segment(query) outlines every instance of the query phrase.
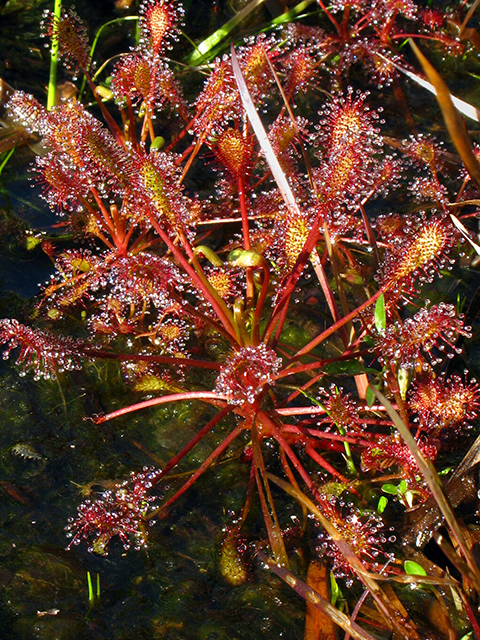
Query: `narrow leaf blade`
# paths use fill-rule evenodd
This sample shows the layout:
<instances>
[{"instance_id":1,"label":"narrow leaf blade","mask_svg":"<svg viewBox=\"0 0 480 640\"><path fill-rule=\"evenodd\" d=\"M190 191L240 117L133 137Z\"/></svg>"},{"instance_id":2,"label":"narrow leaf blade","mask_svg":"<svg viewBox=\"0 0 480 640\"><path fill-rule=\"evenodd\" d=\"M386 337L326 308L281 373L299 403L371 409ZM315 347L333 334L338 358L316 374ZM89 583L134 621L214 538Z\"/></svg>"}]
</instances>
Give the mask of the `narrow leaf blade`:
<instances>
[{"instance_id":1,"label":"narrow leaf blade","mask_svg":"<svg viewBox=\"0 0 480 640\"><path fill-rule=\"evenodd\" d=\"M233 45L231 47L231 56L233 72L238 86L242 102L246 112L269 167L285 202L291 211L300 214L297 203L286 177L280 165L271 145L264 127L259 117L243 76Z\"/></svg>"},{"instance_id":2,"label":"narrow leaf blade","mask_svg":"<svg viewBox=\"0 0 480 640\"><path fill-rule=\"evenodd\" d=\"M379 53L376 53L377 56L390 64L413 81L431 93L436 95L435 86L420 76L408 70L392 60ZM451 99L458 111L467 117L477 122L480 122L480 111L472 105L461 99L451 94Z\"/></svg>"},{"instance_id":3,"label":"narrow leaf blade","mask_svg":"<svg viewBox=\"0 0 480 640\"><path fill-rule=\"evenodd\" d=\"M434 87L439 105L449 134L464 164L470 175L477 185L480 186L480 164L473 151L471 142L466 130L463 120L453 102L452 97L447 86L439 74L411 39L410 44L422 66L425 73Z\"/></svg>"},{"instance_id":4,"label":"narrow leaf blade","mask_svg":"<svg viewBox=\"0 0 480 640\"><path fill-rule=\"evenodd\" d=\"M376 302L375 307L374 320L376 329L381 336L383 336L385 332L386 326L386 315L384 294L382 293Z\"/></svg>"}]
</instances>

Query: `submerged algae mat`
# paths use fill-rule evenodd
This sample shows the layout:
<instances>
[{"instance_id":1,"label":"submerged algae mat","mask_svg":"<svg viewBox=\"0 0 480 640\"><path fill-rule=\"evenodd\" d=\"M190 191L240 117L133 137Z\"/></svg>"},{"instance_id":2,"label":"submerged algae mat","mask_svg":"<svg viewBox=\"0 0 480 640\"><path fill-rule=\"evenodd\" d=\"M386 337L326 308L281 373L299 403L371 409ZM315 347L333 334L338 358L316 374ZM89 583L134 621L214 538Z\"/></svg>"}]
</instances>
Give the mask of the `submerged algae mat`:
<instances>
[{"instance_id":1,"label":"submerged algae mat","mask_svg":"<svg viewBox=\"0 0 480 640\"><path fill-rule=\"evenodd\" d=\"M252 563L246 583L233 589L220 575L219 564L223 518L227 519L228 509L241 504L247 467L236 457L218 465L161 521L151 528L148 548L139 552L124 550L118 538L112 542L106 558L88 553L84 544L68 551L64 528L85 493L93 497L110 485L113 479L127 477L130 469L152 464L152 458L141 451L148 448L156 457L165 458L175 445L171 435L180 420L188 432L198 418L188 405L162 415L146 414L100 427L83 418L101 408L92 398L121 391L121 386L94 388L85 374L68 374L57 380L36 382L27 378L18 378L18 372L3 364L0 370L2 392L0 402L0 635L4 640L103 638L141 639L162 638L180 639L265 638L298 638L303 634L304 602L276 578ZM96 372L97 380L106 377L119 381L113 370ZM215 445L214 439L204 442L198 456ZM93 599L89 601L87 570L93 583ZM97 598L97 574L100 594Z\"/></svg>"}]
</instances>

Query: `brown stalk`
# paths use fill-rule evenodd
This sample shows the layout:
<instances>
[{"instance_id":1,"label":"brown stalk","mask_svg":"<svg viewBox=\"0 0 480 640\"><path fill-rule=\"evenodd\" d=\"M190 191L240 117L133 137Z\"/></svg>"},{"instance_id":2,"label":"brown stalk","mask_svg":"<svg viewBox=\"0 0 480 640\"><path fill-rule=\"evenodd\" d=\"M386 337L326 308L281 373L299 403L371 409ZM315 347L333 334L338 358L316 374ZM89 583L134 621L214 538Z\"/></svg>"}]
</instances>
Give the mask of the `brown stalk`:
<instances>
[{"instance_id":1,"label":"brown stalk","mask_svg":"<svg viewBox=\"0 0 480 640\"><path fill-rule=\"evenodd\" d=\"M269 484L265 465L262 453L258 431L255 420L253 420L251 429L253 454L256 481L263 515L271 548L277 563L282 565L288 567L289 563L280 526L278 520Z\"/></svg>"},{"instance_id":2,"label":"brown stalk","mask_svg":"<svg viewBox=\"0 0 480 640\"><path fill-rule=\"evenodd\" d=\"M393 407L389 401L379 390L374 387L370 386L370 388L378 399L383 405L389 416L405 442L409 448L437 503L443 515L453 537L457 543L472 574L475 580L475 584L480 586L480 572L472 555L467 541L455 517L452 509L444 493L442 484L431 461L424 458L415 440L410 431Z\"/></svg>"},{"instance_id":3,"label":"brown stalk","mask_svg":"<svg viewBox=\"0 0 480 640\"><path fill-rule=\"evenodd\" d=\"M269 478L307 508L319 521L352 569L374 598L375 602L391 628L402 637L412 640L421 640L411 621L405 618L403 614L392 606L392 602L376 582L377 575L368 572L351 547L327 518L323 514L319 508L304 494L296 490L293 486L281 479L271 474L267 474Z\"/></svg>"},{"instance_id":4,"label":"brown stalk","mask_svg":"<svg viewBox=\"0 0 480 640\"><path fill-rule=\"evenodd\" d=\"M328 616L335 623L357 640L374 640L376 639L358 625L337 609L327 600L316 591L285 568L280 566L257 548L256 553L260 560L271 570L283 580L310 604Z\"/></svg>"}]
</instances>

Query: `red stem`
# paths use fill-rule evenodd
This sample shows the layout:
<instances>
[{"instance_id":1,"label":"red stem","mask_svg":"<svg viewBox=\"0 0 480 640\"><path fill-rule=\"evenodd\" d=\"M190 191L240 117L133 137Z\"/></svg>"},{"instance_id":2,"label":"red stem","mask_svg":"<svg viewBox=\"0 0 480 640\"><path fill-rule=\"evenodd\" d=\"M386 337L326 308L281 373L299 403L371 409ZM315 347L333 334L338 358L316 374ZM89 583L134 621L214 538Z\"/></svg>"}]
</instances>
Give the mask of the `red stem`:
<instances>
[{"instance_id":1,"label":"red stem","mask_svg":"<svg viewBox=\"0 0 480 640\"><path fill-rule=\"evenodd\" d=\"M156 478L153 484L156 484L172 469L178 464L183 457L189 453L203 437L227 415L233 410L233 406L230 405L225 407L200 430L188 443L181 451L172 458L169 461Z\"/></svg>"},{"instance_id":2,"label":"red stem","mask_svg":"<svg viewBox=\"0 0 480 640\"><path fill-rule=\"evenodd\" d=\"M244 182L242 176L238 176L237 183L239 198L240 207L242 222L242 228L244 247L246 250L250 250L251 246L249 234L249 228L248 213L246 204L245 191L245 187Z\"/></svg>"},{"instance_id":3,"label":"red stem","mask_svg":"<svg viewBox=\"0 0 480 640\"><path fill-rule=\"evenodd\" d=\"M314 429L300 428L295 425L285 425L283 429L287 432L299 433L314 437L315 438L329 440L342 443L346 442L358 446L371 446L377 444L373 442L362 438L361 437L349 436L328 432L319 431ZM379 435L368 434L378 439L384 436Z\"/></svg>"},{"instance_id":4,"label":"red stem","mask_svg":"<svg viewBox=\"0 0 480 640\"><path fill-rule=\"evenodd\" d=\"M296 360L308 353L317 346L324 340L340 328L355 318L364 310L373 304L384 292L386 288L383 288L378 291L365 302L360 305L355 309L333 325L320 334L296 353L293 360Z\"/></svg>"},{"instance_id":5,"label":"red stem","mask_svg":"<svg viewBox=\"0 0 480 640\"><path fill-rule=\"evenodd\" d=\"M302 478L309 489L313 493L316 498L320 498L318 492L310 476L304 468L290 446L286 441L279 429L273 420L270 419L266 414L262 412L261 417L262 423L268 425L272 432L273 436L279 445L284 449L286 454L292 462L294 467Z\"/></svg>"},{"instance_id":6,"label":"red stem","mask_svg":"<svg viewBox=\"0 0 480 640\"><path fill-rule=\"evenodd\" d=\"M237 181L237 185L239 200L242 222L242 231L244 247L245 250L250 250L251 246L249 232L249 226L248 215L245 192L245 185L242 176L238 176ZM246 294L247 304L247 308L251 308L253 306L254 292L254 285L252 269L247 267L246 272L247 289Z\"/></svg>"},{"instance_id":7,"label":"red stem","mask_svg":"<svg viewBox=\"0 0 480 640\"><path fill-rule=\"evenodd\" d=\"M121 131L117 124L108 110L105 106L98 94L94 83L89 73L86 69L82 69L83 72L92 92L95 99L100 109L111 132L115 138L118 144L127 150L126 144Z\"/></svg>"},{"instance_id":8,"label":"red stem","mask_svg":"<svg viewBox=\"0 0 480 640\"><path fill-rule=\"evenodd\" d=\"M148 216L153 226L163 241L167 246L187 274L198 291L201 292L211 305L221 323L229 335L231 340L237 343L235 331L230 320L220 305L221 299L217 301L211 291L202 281L200 277L195 270L189 263L181 251L171 240L168 235L154 218L152 214L148 213Z\"/></svg>"},{"instance_id":9,"label":"red stem","mask_svg":"<svg viewBox=\"0 0 480 640\"><path fill-rule=\"evenodd\" d=\"M306 364L299 365L295 367L286 368L278 374L274 379L277 380L296 374L321 368L328 364L336 362L343 362L347 360L356 359L370 354L370 350L353 351L354 345L352 345L342 356L335 358L331 358L323 360L319 360Z\"/></svg>"},{"instance_id":10,"label":"red stem","mask_svg":"<svg viewBox=\"0 0 480 640\"><path fill-rule=\"evenodd\" d=\"M329 11L327 9L323 3L322 0L317 0L317 2L323 11L327 16L335 27L338 33L341 34L341 29L339 24Z\"/></svg>"},{"instance_id":11,"label":"red stem","mask_svg":"<svg viewBox=\"0 0 480 640\"><path fill-rule=\"evenodd\" d=\"M154 516L161 510L165 509L177 500L189 487L193 485L196 480L201 476L215 459L224 452L227 447L243 432L243 426L237 426L216 448L205 460L202 464L193 474L185 484L169 499L155 512L155 511L149 514L149 519Z\"/></svg>"},{"instance_id":12,"label":"red stem","mask_svg":"<svg viewBox=\"0 0 480 640\"><path fill-rule=\"evenodd\" d=\"M192 118L190 122L187 125L170 144L166 147L165 152L169 152L188 132L191 129L195 123L195 118Z\"/></svg>"},{"instance_id":13,"label":"red stem","mask_svg":"<svg viewBox=\"0 0 480 640\"><path fill-rule=\"evenodd\" d=\"M171 364L177 366L181 365L191 367L215 370L220 370L221 364L216 362L212 362L192 359L188 358L179 358L171 356L158 356L146 354L119 354L93 349L86 348L83 355L105 359L113 359L121 361L142 361L153 362L161 364Z\"/></svg>"},{"instance_id":14,"label":"red stem","mask_svg":"<svg viewBox=\"0 0 480 640\"><path fill-rule=\"evenodd\" d=\"M329 473L338 479L343 483L348 485L349 483L348 479L339 472L331 465L314 449L312 445L308 444L305 448L306 453L321 467Z\"/></svg>"},{"instance_id":15,"label":"red stem","mask_svg":"<svg viewBox=\"0 0 480 640\"><path fill-rule=\"evenodd\" d=\"M100 416L94 419L95 424L100 424L112 419L131 413L135 411L163 404L185 400L202 400L215 405L222 404L227 401L226 397L217 394L213 392L184 392L155 398L122 408L103 416Z\"/></svg>"}]
</instances>

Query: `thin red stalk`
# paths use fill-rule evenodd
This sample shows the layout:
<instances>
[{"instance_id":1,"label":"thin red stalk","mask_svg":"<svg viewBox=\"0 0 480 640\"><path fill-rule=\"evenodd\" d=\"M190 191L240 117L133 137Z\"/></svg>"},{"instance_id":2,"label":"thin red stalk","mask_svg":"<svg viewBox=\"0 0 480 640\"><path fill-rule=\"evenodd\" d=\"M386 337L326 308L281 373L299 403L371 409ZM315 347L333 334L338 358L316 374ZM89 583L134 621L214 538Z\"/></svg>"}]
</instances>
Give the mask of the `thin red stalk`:
<instances>
[{"instance_id":1,"label":"thin red stalk","mask_svg":"<svg viewBox=\"0 0 480 640\"><path fill-rule=\"evenodd\" d=\"M101 213L101 217L99 214L91 205L86 199L79 195L79 200L84 207L91 213L102 226L106 226L111 236L115 235L114 234L114 225L106 208L103 202L98 193L94 187L90 187L90 190L97 204Z\"/></svg>"},{"instance_id":2,"label":"thin red stalk","mask_svg":"<svg viewBox=\"0 0 480 640\"><path fill-rule=\"evenodd\" d=\"M342 483L347 484L349 483L348 479L339 472L331 465L314 449L312 445L307 445L305 448L306 453L321 467L335 477L339 479Z\"/></svg>"},{"instance_id":3,"label":"thin red stalk","mask_svg":"<svg viewBox=\"0 0 480 640\"><path fill-rule=\"evenodd\" d=\"M314 362L300 365L284 370L278 374L275 378L277 380L285 378L290 376L324 367L325 361L321 360L317 360Z\"/></svg>"},{"instance_id":4,"label":"thin red stalk","mask_svg":"<svg viewBox=\"0 0 480 640\"><path fill-rule=\"evenodd\" d=\"M192 152L187 162L184 167L182 175L178 183L181 184L185 178L186 175L205 140L207 134L205 131L198 139Z\"/></svg>"},{"instance_id":5,"label":"thin red stalk","mask_svg":"<svg viewBox=\"0 0 480 640\"><path fill-rule=\"evenodd\" d=\"M171 141L171 143L166 147L165 152L169 152L188 132L193 126L195 123L195 118L192 118L185 128L181 131L175 139Z\"/></svg>"},{"instance_id":6,"label":"thin red stalk","mask_svg":"<svg viewBox=\"0 0 480 640\"><path fill-rule=\"evenodd\" d=\"M194 272L204 287L210 294L210 298L214 300L229 324L228 326L233 333L234 337L238 344L243 344L243 338L239 323L237 321L235 317L235 306L233 311L229 309L224 301L210 283L204 273L198 261L197 255L192 253L191 262L193 266Z\"/></svg>"},{"instance_id":7,"label":"thin red stalk","mask_svg":"<svg viewBox=\"0 0 480 640\"><path fill-rule=\"evenodd\" d=\"M370 19L373 13L374 13L374 9L371 9L368 13L360 17L358 21L353 25L352 32L353 30L357 34L362 28L363 30L362 23L366 22L370 23Z\"/></svg>"},{"instance_id":8,"label":"thin red stalk","mask_svg":"<svg viewBox=\"0 0 480 640\"><path fill-rule=\"evenodd\" d=\"M143 120L139 138L140 138L140 145L145 144L148 134L148 130L147 113L145 113Z\"/></svg>"},{"instance_id":9,"label":"thin red stalk","mask_svg":"<svg viewBox=\"0 0 480 640\"><path fill-rule=\"evenodd\" d=\"M259 331L261 318L266 298L267 297L270 279L270 272L268 267L263 269L264 275L264 279L260 293L257 302L255 309L252 334L254 343L258 343L260 338L259 337Z\"/></svg>"},{"instance_id":10,"label":"thin red stalk","mask_svg":"<svg viewBox=\"0 0 480 640\"><path fill-rule=\"evenodd\" d=\"M350 617L350 621L353 626L361 609L366 599L369 595L369 590L366 588L356 604L354 609ZM351 635L348 630L345 633L344 640L351 640ZM390 562L389 559L382 569L381 568L380 574L382 574Z\"/></svg>"},{"instance_id":11,"label":"thin red stalk","mask_svg":"<svg viewBox=\"0 0 480 640\"><path fill-rule=\"evenodd\" d=\"M374 253L375 261L375 266L377 270L379 262L379 256L378 249L374 232L369 219L362 202L359 206L362 215L362 219L366 232L369 246L373 249Z\"/></svg>"},{"instance_id":12,"label":"thin red stalk","mask_svg":"<svg viewBox=\"0 0 480 640\"><path fill-rule=\"evenodd\" d=\"M89 212L94 217L97 222L99 227L107 230L111 237L112 235L113 227L109 226L103 216L93 209L93 208L87 200L81 196L77 196L79 201ZM113 243L109 240L101 232L100 238L101 236L102 241L106 243L109 248L113 248L114 247Z\"/></svg>"},{"instance_id":13,"label":"thin red stalk","mask_svg":"<svg viewBox=\"0 0 480 640\"><path fill-rule=\"evenodd\" d=\"M134 150L138 152L140 148L136 138L135 131L135 119L131 100L129 96L126 96L128 112L128 124L129 130L128 128L129 139L131 143Z\"/></svg>"},{"instance_id":14,"label":"thin red stalk","mask_svg":"<svg viewBox=\"0 0 480 640\"><path fill-rule=\"evenodd\" d=\"M237 185L242 223L242 232L244 247L245 251L251 249L248 214L246 201L245 188L245 184L242 176L238 176ZM247 268L246 270L247 292L246 290L247 307L251 308L253 304L254 294L254 288L253 273L251 268Z\"/></svg>"},{"instance_id":15,"label":"thin red stalk","mask_svg":"<svg viewBox=\"0 0 480 640\"><path fill-rule=\"evenodd\" d=\"M202 439L206 434L210 431L225 417L232 411L234 406L230 405L225 407L213 418L190 440L186 446L182 448L180 452L170 459L158 476L156 476L154 484L158 483L160 479L161 479L181 461Z\"/></svg>"},{"instance_id":16,"label":"thin red stalk","mask_svg":"<svg viewBox=\"0 0 480 640\"><path fill-rule=\"evenodd\" d=\"M278 117L282 117L285 110L287 111L296 133L297 143L300 147L309 179L311 187L315 194L317 193L316 184L313 177L310 159L302 142L302 137L299 129L292 109L289 103L289 99L285 93L277 73L263 45L261 45L266 60L282 97L284 105Z\"/></svg>"},{"instance_id":17,"label":"thin red stalk","mask_svg":"<svg viewBox=\"0 0 480 640\"><path fill-rule=\"evenodd\" d=\"M253 496L253 492L256 481L256 477L254 465L252 464L251 466L249 482L247 490L247 494L245 502L240 516L237 525L239 530L240 530L248 515L252 501Z\"/></svg>"},{"instance_id":18,"label":"thin red stalk","mask_svg":"<svg viewBox=\"0 0 480 640\"><path fill-rule=\"evenodd\" d=\"M251 247L249 232L249 228L248 213L246 204L245 189L245 185L242 176L238 176L237 185L241 215L242 223L242 229L244 248L249 251Z\"/></svg>"},{"instance_id":19,"label":"thin red stalk","mask_svg":"<svg viewBox=\"0 0 480 640\"><path fill-rule=\"evenodd\" d=\"M48 295L50 295L54 292L62 288L66 285L69 285L86 278L86 274L82 272L65 280L53 285L48 285Z\"/></svg>"},{"instance_id":20,"label":"thin red stalk","mask_svg":"<svg viewBox=\"0 0 480 640\"><path fill-rule=\"evenodd\" d=\"M155 134L151 115L150 110L147 110L147 116L148 130L150 138L150 141L152 144L155 138Z\"/></svg>"},{"instance_id":21,"label":"thin red stalk","mask_svg":"<svg viewBox=\"0 0 480 640\"><path fill-rule=\"evenodd\" d=\"M191 262L194 255L194 252L183 230L178 231L178 236L185 251L189 259Z\"/></svg>"},{"instance_id":22,"label":"thin red stalk","mask_svg":"<svg viewBox=\"0 0 480 640\"><path fill-rule=\"evenodd\" d=\"M139 253L151 247L161 243L161 240L158 238L152 238L147 240L149 231L146 231L136 238L130 247L130 253L135 254ZM135 230L133 226L130 229L129 234Z\"/></svg>"},{"instance_id":23,"label":"thin red stalk","mask_svg":"<svg viewBox=\"0 0 480 640\"><path fill-rule=\"evenodd\" d=\"M242 221L241 217L237 217L235 218L220 218L205 220L201 220L196 222L196 227L202 226L206 226L221 225L228 223L237 223ZM257 220L266 219L270 217L265 214L259 215L250 215L249 218L251 220Z\"/></svg>"},{"instance_id":24,"label":"thin red stalk","mask_svg":"<svg viewBox=\"0 0 480 640\"><path fill-rule=\"evenodd\" d=\"M83 72L95 99L110 130L119 145L126 149L127 149L126 144L121 131L114 119L104 104L97 92L96 87L89 73L86 69L82 69Z\"/></svg>"},{"instance_id":25,"label":"thin red stalk","mask_svg":"<svg viewBox=\"0 0 480 640\"><path fill-rule=\"evenodd\" d=\"M158 397L125 407L112 412L109 414L95 418L95 423L100 424L112 419L131 413L135 411L163 404L185 400L202 400L215 405L222 404L227 401L226 397L217 394L213 392L204 392L199 391L195 392L185 392Z\"/></svg>"},{"instance_id":26,"label":"thin red stalk","mask_svg":"<svg viewBox=\"0 0 480 640\"><path fill-rule=\"evenodd\" d=\"M458 589L462 602L467 614L467 616L472 626L472 628L478 640L480 640L480 626L475 614L475 613L462 589Z\"/></svg>"},{"instance_id":27,"label":"thin red stalk","mask_svg":"<svg viewBox=\"0 0 480 640\"><path fill-rule=\"evenodd\" d=\"M193 143L187 147L181 155L176 158L174 162L176 166L178 166L183 163L184 160L191 154L195 147L195 143Z\"/></svg>"},{"instance_id":28,"label":"thin red stalk","mask_svg":"<svg viewBox=\"0 0 480 640\"><path fill-rule=\"evenodd\" d=\"M286 454L292 462L294 467L302 478L309 489L318 498L318 493L310 476L306 471L301 463L281 433L279 428L277 426L266 414L262 413L262 421L271 428L273 437L276 439L278 444L284 449Z\"/></svg>"},{"instance_id":29,"label":"thin red stalk","mask_svg":"<svg viewBox=\"0 0 480 640\"><path fill-rule=\"evenodd\" d=\"M282 448L279 452L280 454L280 460L285 473L291 484L298 490L300 490L299 486L287 460L285 452Z\"/></svg>"},{"instance_id":30,"label":"thin red stalk","mask_svg":"<svg viewBox=\"0 0 480 640\"><path fill-rule=\"evenodd\" d=\"M103 217L98 214L90 205L85 199L80 196L79 201L94 217L97 221L100 228L106 226ZM97 237L110 249L114 249L115 246L101 231L97 230L96 233ZM110 231L107 226L108 231Z\"/></svg>"},{"instance_id":31,"label":"thin red stalk","mask_svg":"<svg viewBox=\"0 0 480 640\"><path fill-rule=\"evenodd\" d=\"M425 34L413 33L409 34L409 33L401 33L397 34L391 34L388 36L391 40L400 39L404 39L411 38L431 40L437 42L443 42L438 37L430 36Z\"/></svg>"},{"instance_id":32,"label":"thin red stalk","mask_svg":"<svg viewBox=\"0 0 480 640\"><path fill-rule=\"evenodd\" d=\"M132 235L135 229L136 228L132 225L128 230L125 235L124 238L124 243L126 248L127 248ZM147 247L142 247L145 248Z\"/></svg>"},{"instance_id":33,"label":"thin red stalk","mask_svg":"<svg viewBox=\"0 0 480 640\"><path fill-rule=\"evenodd\" d=\"M229 317L222 307L224 304L222 300L212 292L208 286L208 281L204 282L202 280L195 270L188 262L183 254L179 249L171 240L166 232L162 228L152 215L148 216L154 228L187 274L198 291L201 292L211 305L217 316L227 332L234 341L237 342L236 334Z\"/></svg>"},{"instance_id":34,"label":"thin red stalk","mask_svg":"<svg viewBox=\"0 0 480 640\"><path fill-rule=\"evenodd\" d=\"M329 432L325 432L298 426L296 425L284 425L284 431L298 434L299 433L314 437L318 439L324 439L342 443L347 442L347 443L359 446L372 446L373 442L360 437L350 436L346 436L339 434ZM380 438L384 436L370 434L375 438Z\"/></svg>"},{"instance_id":35,"label":"thin red stalk","mask_svg":"<svg viewBox=\"0 0 480 640\"><path fill-rule=\"evenodd\" d=\"M98 193L95 187L90 187L90 190L101 213L102 218L114 242L115 242L115 227L110 215ZM89 209L92 213L95 210L89 204Z\"/></svg>"},{"instance_id":36,"label":"thin red stalk","mask_svg":"<svg viewBox=\"0 0 480 640\"><path fill-rule=\"evenodd\" d=\"M396 6L390 15L380 28L374 24L374 29L378 34L381 40L381 42L388 45L388 41L391 31L393 25L396 18L398 14L398 10Z\"/></svg>"},{"instance_id":37,"label":"thin red stalk","mask_svg":"<svg viewBox=\"0 0 480 640\"><path fill-rule=\"evenodd\" d=\"M334 252L327 224L324 220L324 233L326 248L336 283L336 287L340 301L341 308L344 315L348 315L350 309L344 289L338 265L337 257ZM356 338L356 333L352 323L348 323L348 327L341 327L339 333L346 350L351 346L351 342ZM359 398L365 400L368 384L368 380L365 373L361 373L354 376ZM328 279L323 287L325 291L325 287L330 290ZM316 257L318 262L318 256L315 250L311 255ZM338 321L339 318L334 317L334 320ZM320 268L324 268L320 262Z\"/></svg>"},{"instance_id":38,"label":"thin red stalk","mask_svg":"<svg viewBox=\"0 0 480 640\"><path fill-rule=\"evenodd\" d=\"M215 449L205 460L202 464L175 494L170 498L157 510L148 515L149 518L153 517L159 511L165 509L176 501L189 487L193 485L196 480L203 474L214 460L225 451L230 444L243 432L243 426L237 426Z\"/></svg>"},{"instance_id":39,"label":"thin red stalk","mask_svg":"<svg viewBox=\"0 0 480 640\"><path fill-rule=\"evenodd\" d=\"M325 414L326 412L324 408L317 406L313 406L311 407L303 407L281 408L277 408L275 411L277 414L285 416L303 415L320 414Z\"/></svg>"},{"instance_id":40,"label":"thin red stalk","mask_svg":"<svg viewBox=\"0 0 480 640\"><path fill-rule=\"evenodd\" d=\"M208 324L226 338L227 340L231 340L231 334L225 330L223 326L207 315L203 314L195 309L194 307L187 303L179 296L178 297L173 291L170 296L181 304L182 311L191 316L199 319L203 323Z\"/></svg>"},{"instance_id":41,"label":"thin red stalk","mask_svg":"<svg viewBox=\"0 0 480 640\"><path fill-rule=\"evenodd\" d=\"M281 404L287 405L309 388L321 379L324 375L323 372L311 378L307 383L296 389L285 401L284 400Z\"/></svg>"},{"instance_id":42,"label":"thin red stalk","mask_svg":"<svg viewBox=\"0 0 480 640\"><path fill-rule=\"evenodd\" d=\"M311 262L326 299L332 317L335 322L341 318L336 301L328 281L325 271L321 262L315 249L313 250L311 256ZM347 348L349 344L349 338L345 327L342 327L339 333L345 348Z\"/></svg>"},{"instance_id":43,"label":"thin red stalk","mask_svg":"<svg viewBox=\"0 0 480 640\"><path fill-rule=\"evenodd\" d=\"M294 289L317 242L320 232L319 224L323 217L323 211L321 208L317 213L308 237L302 250L293 268L288 277L283 290L282 296L273 311L264 333L263 338L264 342L272 342L270 346L274 347L278 341L287 314L289 301ZM275 337L272 341L272 335L275 330Z\"/></svg>"},{"instance_id":44,"label":"thin red stalk","mask_svg":"<svg viewBox=\"0 0 480 640\"><path fill-rule=\"evenodd\" d=\"M275 377L275 381L293 375L325 367L328 364L338 362L343 362L347 360L357 359L362 356L371 354L368 350L356 351L353 350L356 342L340 357L321 360L317 360L311 363L294 366L289 365Z\"/></svg>"},{"instance_id":45,"label":"thin red stalk","mask_svg":"<svg viewBox=\"0 0 480 640\"><path fill-rule=\"evenodd\" d=\"M325 5L323 4L322 0L317 0L318 5L320 6L323 11L327 16L335 27L339 35L341 32L341 28L339 24L333 16L327 9Z\"/></svg>"},{"instance_id":46,"label":"thin red stalk","mask_svg":"<svg viewBox=\"0 0 480 640\"><path fill-rule=\"evenodd\" d=\"M255 182L252 186L252 191L256 191L263 183L267 181L271 176L272 175L271 170L267 170L263 176ZM259 157L262 155L258 153Z\"/></svg>"},{"instance_id":47,"label":"thin red stalk","mask_svg":"<svg viewBox=\"0 0 480 640\"><path fill-rule=\"evenodd\" d=\"M383 287L367 300L339 321L324 331L297 352L294 358L295 360L300 358L304 355L308 353L322 342L328 337L337 331L340 327L345 325L356 317L364 310L376 302L376 301L385 290Z\"/></svg>"},{"instance_id":48,"label":"thin red stalk","mask_svg":"<svg viewBox=\"0 0 480 640\"><path fill-rule=\"evenodd\" d=\"M350 10L350 6L347 4L344 9L341 28L342 34L345 38L349 33L348 25Z\"/></svg>"},{"instance_id":49,"label":"thin red stalk","mask_svg":"<svg viewBox=\"0 0 480 640\"><path fill-rule=\"evenodd\" d=\"M110 214L113 220L114 227L115 231L117 237L122 239L122 244L125 245L125 224L123 219L119 212L118 207L114 204L110 206Z\"/></svg>"},{"instance_id":50,"label":"thin red stalk","mask_svg":"<svg viewBox=\"0 0 480 640\"><path fill-rule=\"evenodd\" d=\"M179 358L171 356L158 356L146 354L118 354L95 349L86 348L83 353L87 356L91 356L96 358L109 359L113 359L121 361L140 361L155 362L161 364L171 364L177 366L181 365L191 367L215 370L219 371L221 367L221 363L185 358Z\"/></svg>"}]
</instances>

